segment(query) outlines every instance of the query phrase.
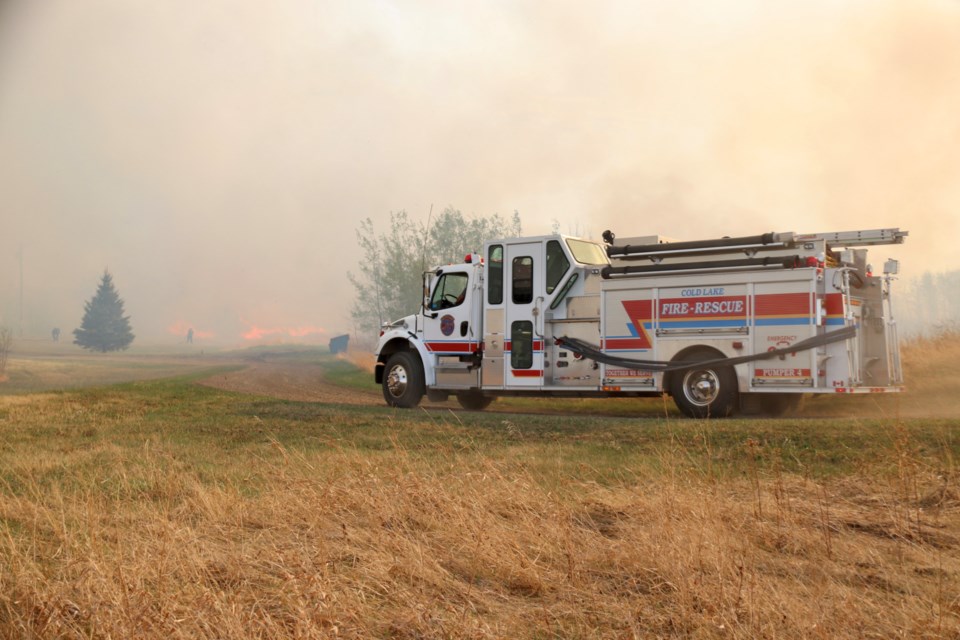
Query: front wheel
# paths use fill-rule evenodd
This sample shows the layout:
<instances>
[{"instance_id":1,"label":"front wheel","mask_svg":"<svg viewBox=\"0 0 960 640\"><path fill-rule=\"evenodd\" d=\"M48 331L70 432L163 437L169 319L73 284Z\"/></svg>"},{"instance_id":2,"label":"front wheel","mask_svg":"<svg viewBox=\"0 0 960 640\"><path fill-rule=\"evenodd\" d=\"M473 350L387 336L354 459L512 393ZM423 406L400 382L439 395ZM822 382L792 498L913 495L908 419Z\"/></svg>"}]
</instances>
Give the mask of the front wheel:
<instances>
[{"instance_id":1,"label":"front wheel","mask_svg":"<svg viewBox=\"0 0 960 640\"><path fill-rule=\"evenodd\" d=\"M676 404L682 413L689 417L696 418L725 417L730 416L736 408L738 396L736 374L731 366L706 366L702 368L695 368L674 372L670 384L670 392ZM684 361L710 360L713 354L700 353L684 358Z\"/></svg>"},{"instance_id":2,"label":"front wheel","mask_svg":"<svg viewBox=\"0 0 960 640\"><path fill-rule=\"evenodd\" d=\"M425 393L425 382L422 364L415 353L401 351L394 354L388 359L382 382L383 396L388 405L395 407L412 408L417 406Z\"/></svg>"}]
</instances>

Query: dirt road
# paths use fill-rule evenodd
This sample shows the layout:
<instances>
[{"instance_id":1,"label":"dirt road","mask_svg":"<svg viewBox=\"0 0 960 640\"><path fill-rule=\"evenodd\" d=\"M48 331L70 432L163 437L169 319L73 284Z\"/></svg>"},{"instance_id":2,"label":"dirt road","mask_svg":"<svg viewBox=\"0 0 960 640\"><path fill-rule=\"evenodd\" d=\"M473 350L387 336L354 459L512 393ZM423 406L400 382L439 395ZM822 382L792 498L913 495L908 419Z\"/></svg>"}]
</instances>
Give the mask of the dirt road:
<instances>
[{"instance_id":1,"label":"dirt road","mask_svg":"<svg viewBox=\"0 0 960 640\"><path fill-rule=\"evenodd\" d=\"M379 393L352 389L332 384L325 379L323 368L317 365L285 362L255 362L248 362L244 369L215 376L202 380L201 384L220 389L297 401L365 405L383 405L383 400Z\"/></svg>"}]
</instances>

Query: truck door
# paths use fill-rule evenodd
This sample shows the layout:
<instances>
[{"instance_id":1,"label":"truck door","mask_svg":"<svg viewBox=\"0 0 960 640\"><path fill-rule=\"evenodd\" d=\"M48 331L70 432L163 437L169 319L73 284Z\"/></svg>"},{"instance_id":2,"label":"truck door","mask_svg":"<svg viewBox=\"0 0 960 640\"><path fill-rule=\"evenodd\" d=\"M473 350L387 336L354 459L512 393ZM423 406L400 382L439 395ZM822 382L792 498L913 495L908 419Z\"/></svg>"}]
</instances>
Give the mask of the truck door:
<instances>
[{"instance_id":1,"label":"truck door","mask_svg":"<svg viewBox=\"0 0 960 640\"><path fill-rule=\"evenodd\" d=\"M424 321L424 342L427 348L435 357L434 365L440 365L445 360L459 360L458 356L468 356L478 350L480 338L474 324L473 311L476 307L473 298L474 287L470 280L470 274L467 270L452 269L443 272L437 277L427 305Z\"/></svg>"},{"instance_id":2,"label":"truck door","mask_svg":"<svg viewBox=\"0 0 960 640\"><path fill-rule=\"evenodd\" d=\"M505 245L505 264L506 278L505 297L506 333L504 343L504 387L509 388L533 388L542 386L544 377L543 311L545 266L544 255L544 246L541 241Z\"/></svg>"}]
</instances>

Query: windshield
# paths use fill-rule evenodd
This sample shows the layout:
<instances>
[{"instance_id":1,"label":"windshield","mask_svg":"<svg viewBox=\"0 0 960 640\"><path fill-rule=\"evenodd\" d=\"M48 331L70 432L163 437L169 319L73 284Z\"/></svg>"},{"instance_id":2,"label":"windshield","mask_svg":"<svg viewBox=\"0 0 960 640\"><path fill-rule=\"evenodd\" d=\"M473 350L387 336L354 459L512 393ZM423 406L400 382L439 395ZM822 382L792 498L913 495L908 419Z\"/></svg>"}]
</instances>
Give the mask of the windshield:
<instances>
[{"instance_id":1,"label":"windshield","mask_svg":"<svg viewBox=\"0 0 960 640\"><path fill-rule=\"evenodd\" d=\"M601 245L591 242L568 238L566 242L575 260L581 264L594 265L605 265L609 264L609 260L604 249Z\"/></svg>"}]
</instances>

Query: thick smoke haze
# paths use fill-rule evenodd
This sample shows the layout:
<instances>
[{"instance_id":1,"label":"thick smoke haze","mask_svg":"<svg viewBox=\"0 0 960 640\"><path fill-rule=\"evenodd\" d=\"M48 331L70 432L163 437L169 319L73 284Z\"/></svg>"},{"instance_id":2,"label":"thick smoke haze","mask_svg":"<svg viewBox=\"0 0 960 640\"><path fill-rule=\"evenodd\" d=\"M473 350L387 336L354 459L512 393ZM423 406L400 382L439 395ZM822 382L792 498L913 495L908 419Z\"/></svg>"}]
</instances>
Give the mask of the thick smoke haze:
<instances>
[{"instance_id":1,"label":"thick smoke haze","mask_svg":"<svg viewBox=\"0 0 960 640\"><path fill-rule=\"evenodd\" d=\"M127 0L10 0L0 5L0 324L18 328L23 267L23 336L45 336L56 325L67 333L76 327L105 267L111 270L139 341L174 341L193 328L197 339L233 344L249 339L312 340L352 330L349 312L353 297L345 272L356 269L358 220L369 217L382 226L393 209L426 219L431 204L479 215L520 213L527 233L547 233L552 226L596 238L607 227L624 236L657 233L680 239L780 231L826 231L897 226L911 231L906 246L873 249L873 263L901 257L906 275L960 269L960 1L952 0L674 2L488 2L480 3L292 0L275 4L238 0L131 2Z\"/></svg>"}]
</instances>

